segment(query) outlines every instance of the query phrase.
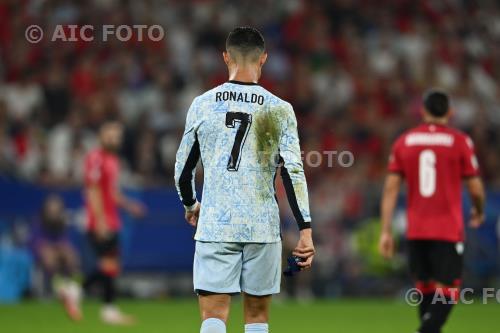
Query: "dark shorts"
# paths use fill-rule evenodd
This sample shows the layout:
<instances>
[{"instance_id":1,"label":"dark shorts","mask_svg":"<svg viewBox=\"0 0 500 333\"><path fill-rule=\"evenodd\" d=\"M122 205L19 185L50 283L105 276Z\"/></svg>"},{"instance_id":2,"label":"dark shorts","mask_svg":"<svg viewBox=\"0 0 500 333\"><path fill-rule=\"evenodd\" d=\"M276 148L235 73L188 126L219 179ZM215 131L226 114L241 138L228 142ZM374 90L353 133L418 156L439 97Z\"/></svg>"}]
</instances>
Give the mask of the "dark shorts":
<instances>
[{"instance_id":1,"label":"dark shorts","mask_svg":"<svg viewBox=\"0 0 500 333\"><path fill-rule=\"evenodd\" d=\"M457 243L444 241L424 240L408 240L409 254L409 263L411 274L417 281L428 282L432 281L443 284L447 286L454 286L461 279L463 267L463 243Z\"/></svg>"},{"instance_id":2,"label":"dark shorts","mask_svg":"<svg viewBox=\"0 0 500 333\"><path fill-rule=\"evenodd\" d=\"M101 239L97 237L94 233L90 232L89 231L88 236L89 242L96 256L100 258L100 257L119 256L119 235L116 233L111 234L107 239Z\"/></svg>"}]
</instances>

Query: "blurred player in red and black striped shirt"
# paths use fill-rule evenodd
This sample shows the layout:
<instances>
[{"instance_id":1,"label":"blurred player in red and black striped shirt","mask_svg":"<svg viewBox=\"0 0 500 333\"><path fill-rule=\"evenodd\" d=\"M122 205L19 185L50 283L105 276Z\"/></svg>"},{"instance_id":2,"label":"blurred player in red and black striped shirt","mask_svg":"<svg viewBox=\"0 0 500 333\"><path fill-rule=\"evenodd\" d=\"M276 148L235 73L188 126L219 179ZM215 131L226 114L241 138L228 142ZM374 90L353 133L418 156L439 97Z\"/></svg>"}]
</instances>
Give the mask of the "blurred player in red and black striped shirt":
<instances>
[{"instance_id":1,"label":"blurred player in red and black striped shirt","mask_svg":"<svg viewBox=\"0 0 500 333\"><path fill-rule=\"evenodd\" d=\"M484 222L484 207L485 195L472 140L462 132L447 126L450 115L449 100L447 95L438 91L430 91L424 97L424 106L422 110L424 120L423 124L408 131L399 137L393 146L388 167L389 174L386 179L381 207L382 221L382 231L380 241L380 251L384 257L389 258L393 255L394 247L391 229L391 222L401 184L404 178L407 185L407 237L409 241L409 260L411 272L417 283L417 288L424 296L419 308L421 324L418 333L438 333L446 321L459 288L462 271L464 244L464 226L462 214L462 180L464 180L472 199L471 227L478 227ZM446 298L449 302L435 302L436 291L440 292L439 296Z\"/></svg>"}]
</instances>

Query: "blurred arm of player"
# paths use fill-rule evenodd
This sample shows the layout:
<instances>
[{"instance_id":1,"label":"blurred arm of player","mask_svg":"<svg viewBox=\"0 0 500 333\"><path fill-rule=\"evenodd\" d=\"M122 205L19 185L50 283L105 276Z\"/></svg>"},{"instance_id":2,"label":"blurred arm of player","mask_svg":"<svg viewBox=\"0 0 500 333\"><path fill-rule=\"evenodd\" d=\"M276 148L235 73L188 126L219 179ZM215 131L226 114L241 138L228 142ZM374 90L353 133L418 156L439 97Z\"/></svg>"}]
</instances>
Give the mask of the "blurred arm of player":
<instances>
[{"instance_id":1,"label":"blurred arm of player","mask_svg":"<svg viewBox=\"0 0 500 333\"><path fill-rule=\"evenodd\" d=\"M465 184L471 198L472 203L471 214L469 225L473 228L478 228L484 223L485 219L484 209L485 203L485 190L482 181L480 177L479 166L476 155L473 141L467 136L461 147L461 153L462 175L465 179Z\"/></svg>"},{"instance_id":2,"label":"blurred arm of player","mask_svg":"<svg viewBox=\"0 0 500 333\"><path fill-rule=\"evenodd\" d=\"M392 258L394 251L394 242L392 234L392 221L402 181L402 176L395 173L391 173L386 177L381 204L381 216L382 228L379 243L379 250L382 256L387 259Z\"/></svg>"},{"instance_id":3,"label":"blurred arm of player","mask_svg":"<svg viewBox=\"0 0 500 333\"><path fill-rule=\"evenodd\" d=\"M196 103L197 99L195 98L190 107L187 114L185 130L178 150L176 155L175 172L174 178L176 187L180 198L185 208L185 220L193 227L197 226L201 205L197 200L195 188L195 176L196 166L200 158L200 148L196 133Z\"/></svg>"},{"instance_id":4,"label":"blurred arm of player","mask_svg":"<svg viewBox=\"0 0 500 333\"><path fill-rule=\"evenodd\" d=\"M293 109L290 104L286 117L286 126L283 130L281 137L279 151L282 163L281 170L281 175L289 203L300 230L300 237L297 245L292 254L305 260L297 264L304 269L309 269L312 265L315 254L315 249L312 237L311 220L309 207L308 190L301 157L301 153L297 128L297 123Z\"/></svg>"},{"instance_id":5,"label":"blurred arm of player","mask_svg":"<svg viewBox=\"0 0 500 333\"><path fill-rule=\"evenodd\" d=\"M115 195L116 201L119 207L123 209L131 215L136 218L138 218L143 217L146 213L146 208L142 203L135 200L129 198L125 196L121 190L117 190L117 191Z\"/></svg>"},{"instance_id":6,"label":"blurred arm of player","mask_svg":"<svg viewBox=\"0 0 500 333\"><path fill-rule=\"evenodd\" d=\"M478 228L484 223L485 219L484 209L485 203L485 192L483 184L480 178L476 176L468 178L465 183L471 198L472 204L470 221L469 225L473 228Z\"/></svg>"},{"instance_id":7,"label":"blurred arm of player","mask_svg":"<svg viewBox=\"0 0 500 333\"><path fill-rule=\"evenodd\" d=\"M110 231L105 219L106 219L104 212L102 195L101 190L97 184L91 184L87 186L86 193L91 209L94 214L96 221L96 229L95 231L98 238L104 239L109 236Z\"/></svg>"}]
</instances>

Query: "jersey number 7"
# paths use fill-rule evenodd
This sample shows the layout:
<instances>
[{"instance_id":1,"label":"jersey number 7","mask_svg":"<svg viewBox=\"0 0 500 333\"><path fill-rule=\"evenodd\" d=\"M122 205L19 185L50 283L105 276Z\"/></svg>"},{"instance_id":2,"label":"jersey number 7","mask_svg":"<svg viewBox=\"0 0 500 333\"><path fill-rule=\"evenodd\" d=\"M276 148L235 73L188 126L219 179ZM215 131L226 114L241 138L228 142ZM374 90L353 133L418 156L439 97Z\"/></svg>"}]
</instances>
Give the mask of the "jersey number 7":
<instances>
[{"instance_id":1,"label":"jersey number 7","mask_svg":"<svg viewBox=\"0 0 500 333\"><path fill-rule=\"evenodd\" d=\"M232 148L230 157L227 166L227 171L237 171L238 169L241 158L241 151L245 142L248 133L252 122L252 115L247 113L239 112L226 112L225 124L227 128L235 128L237 122L240 124L238 129L236 133L235 140Z\"/></svg>"}]
</instances>

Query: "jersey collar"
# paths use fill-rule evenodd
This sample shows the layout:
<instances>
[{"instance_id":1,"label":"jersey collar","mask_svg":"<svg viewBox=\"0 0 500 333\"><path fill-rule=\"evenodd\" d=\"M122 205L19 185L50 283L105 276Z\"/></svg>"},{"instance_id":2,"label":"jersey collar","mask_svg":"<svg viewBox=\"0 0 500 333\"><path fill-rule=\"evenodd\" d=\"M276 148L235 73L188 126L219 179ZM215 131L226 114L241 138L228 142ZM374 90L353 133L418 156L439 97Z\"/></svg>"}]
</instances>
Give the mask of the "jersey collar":
<instances>
[{"instance_id":1,"label":"jersey collar","mask_svg":"<svg viewBox=\"0 0 500 333\"><path fill-rule=\"evenodd\" d=\"M234 80L229 80L228 83L230 83L242 85L258 85L257 83L251 82L245 82Z\"/></svg>"}]
</instances>

